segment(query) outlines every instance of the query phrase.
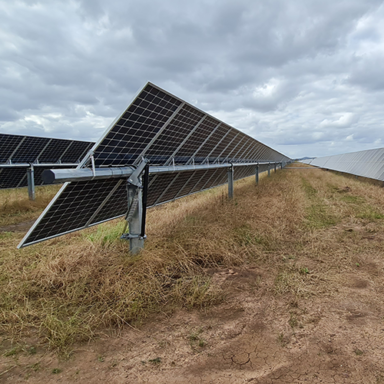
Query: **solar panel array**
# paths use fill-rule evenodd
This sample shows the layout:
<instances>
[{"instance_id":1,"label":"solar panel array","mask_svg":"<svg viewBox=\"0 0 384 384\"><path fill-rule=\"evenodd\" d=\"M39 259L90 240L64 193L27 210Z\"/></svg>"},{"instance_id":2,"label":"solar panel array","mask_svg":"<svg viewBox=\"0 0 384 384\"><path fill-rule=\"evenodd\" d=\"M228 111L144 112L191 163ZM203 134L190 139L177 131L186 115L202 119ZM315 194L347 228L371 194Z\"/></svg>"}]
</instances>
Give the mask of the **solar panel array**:
<instances>
[{"instance_id":1,"label":"solar panel array","mask_svg":"<svg viewBox=\"0 0 384 384\"><path fill-rule=\"evenodd\" d=\"M222 162L250 162L254 160L280 161L288 158L254 139L159 88L152 84L148 83L131 104L117 120L97 144L94 150L95 163L97 167L110 166L121 166L137 164L143 156L149 160L151 165L189 164L193 161L194 164Z\"/></svg>"},{"instance_id":2,"label":"solar panel array","mask_svg":"<svg viewBox=\"0 0 384 384\"><path fill-rule=\"evenodd\" d=\"M150 175L147 207L154 206L223 184L228 183L227 168L208 169L204 170L193 169L192 165L205 164L239 163L243 165L235 167L235 180L255 174L256 166L247 164L259 161L288 162L289 158L150 83L148 83L129 106L95 145L92 151L96 167L137 166L144 158L149 159L151 166L182 165L191 165L189 169L182 172L163 173ZM104 180L74 181L65 185L34 225L23 240L21 246L28 245L100 223L124 215L127 210L127 202L126 179L108 179ZM91 167L90 157L86 157L81 163L81 167ZM260 165L260 172L267 169L268 165Z\"/></svg>"},{"instance_id":3,"label":"solar panel array","mask_svg":"<svg viewBox=\"0 0 384 384\"><path fill-rule=\"evenodd\" d=\"M356 152L317 158L313 159L309 164L318 167L332 170L347 173L358 176L384 181L384 148L378 148L380 149L375 149Z\"/></svg>"},{"instance_id":4,"label":"solar panel array","mask_svg":"<svg viewBox=\"0 0 384 384\"><path fill-rule=\"evenodd\" d=\"M55 168L52 166L44 167L44 163L54 164L65 163L74 166L82 160L94 143L92 142L57 139L38 137L13 135L7 134L0 134L0 189L24 187L27 183L26 168L27 164L33 164L37 165L34 171L35 175L35 185L44 185L41 176L44 170Z\"/></svg>"}]
</instances>

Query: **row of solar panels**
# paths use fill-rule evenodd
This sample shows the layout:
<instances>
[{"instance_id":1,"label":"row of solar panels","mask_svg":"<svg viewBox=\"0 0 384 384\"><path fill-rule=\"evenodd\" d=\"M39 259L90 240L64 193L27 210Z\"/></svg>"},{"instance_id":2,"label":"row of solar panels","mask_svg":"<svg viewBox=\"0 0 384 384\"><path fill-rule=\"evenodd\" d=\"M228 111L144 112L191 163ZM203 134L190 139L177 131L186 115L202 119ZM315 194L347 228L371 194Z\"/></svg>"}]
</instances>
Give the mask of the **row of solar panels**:
<instances>
[{"instance_id":1,"label":"row of solar panels","mask_svg":"<svg viewBox=\"0 0 384 384\"><path fill-rule=\"evenodd\" d=\"M358 176L384 181L384 148L378 148L380 149L375 149L324 157L322 157L303 161L301 162L322 168L346 173Z\"/></svg>"},{"instance_id":2,"label":"row of solar panels","mask_svg":"<svg viewBox=\"0 0 384 384\"><path fill-rule=\"evenodd\" d=\"M1 168L0 164L0 189L5 189L25 187L28 185L27 176L27 167L13 167ZM42 178L42 174L44 170L48 169L52 169L55 167L37 167L34 171L34 177L35 185L40 186L45 184Z\"/></svg>"},{"instance_id":3,"label":"row of solar panels","mask_svg":"<svg viewBox=\"0 0 384 384\"><path fill-rule=\"evenodd\" d=\"M5 134L0 134L0 164L37 163L75 163L80 161L94 144L93 142L48 138L42 137L24 136Z\"/></svg>"},{"instance_id":4,"label":"row of solar panels","mask_svg":"<svg viewBox=\"0 0 384 384\"><path fill-rule=\"evenodd\" d=\"M95 167L137 165L144 155L153 165L217 163L228 162L249 162L253 160L280 161L289 158L254 139L152 84L148 83L137 96L129 107L121 114L98 142L94 151Z\"/></svg>"},{"instance_id":5,"label":"row of solar panels","mask_svg":"<svg viewBox=\"0 0 384 384\"><path fill-rule=\"evenodd\" d=\"M24 246L88 227L124 215L127 211L127 178L101 179L92 180L98 169L105 167L118 167L137 166L145 159L149 160L151 166L163 167L173 165L181 165L185 167L184 172L175 172L152 174L148 189L148 206L154 206L213 187L226 183L228 168L197 170L192 167L201 164L243 164L235 168L235 180L255 174L256 166L246 164L265 161L287 163L289 158L243 133L152 84L148 83L138 94L130 105L115 121L95 145L90 153L81 161L78 172L83 168L92 168L93 175L89 180L73 181L65 184L27 234L19 246ZM267 165L263 165L261 171L266 170Z\"/></svg>"},{"instance_id":6,"label":"row of solar panels","mask_svg":"<svg viewBox=\"0 0 384 384\"><path fill-rule=\"evenodd\" d=\"M104 180L83 181L68 183L59 194L53 205L41 219L28 237L28 245L99 224L125 215L127 211L127 198L126 179L106 179ZM150 176L150 187L148 193L148 207L155 206L227 183L228 177L226 168L192 171L153 175ZM236 167L234 180L238 180L255 174L255 165L251 166ZM268 170L268 164L258 166L261 173Z\"/></svg>"},{"instance_id":7,"label":"row of solar panels","mask_svg":"<svg viewBox=\"0 0 384 384\"><path fill-rule=\"evenodd\" d=\"M43 185L42 173L46 169L52 169L56 167L52 164L64 164L68 167L75 167L84 157L89 150L94 144L93 142L71 140L57 139L41 137L25 136L5 134L0 134L0 189L24 187L27 186L27 174L26 169L30 163L36 165L34 171L35 185ZM44 164L51 164L45 167Z\"/></svg>"}]
</instances>

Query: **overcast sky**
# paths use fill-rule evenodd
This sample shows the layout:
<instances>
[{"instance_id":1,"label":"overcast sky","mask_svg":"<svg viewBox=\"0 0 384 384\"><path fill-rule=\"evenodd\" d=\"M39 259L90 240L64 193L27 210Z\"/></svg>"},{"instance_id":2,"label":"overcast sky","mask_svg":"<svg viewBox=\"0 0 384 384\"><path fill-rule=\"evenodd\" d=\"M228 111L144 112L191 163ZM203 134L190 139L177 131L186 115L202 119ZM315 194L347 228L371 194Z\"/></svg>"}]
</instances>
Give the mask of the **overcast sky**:
<instances>
[{"instance_id":1,"label":"overcast sky","mask_svg":"<svg viewBox=\"0 0 384 384\"><path fill-rule=\"evenodd\" d=\"M170 0L131 0L34 1L0 0L0 132L96 141L117 115L128 106L136 92L150 81L290 157L319 156L384 147L384 8L382 0L196 0L192 1Z\"/></svg>"}]
</instances>

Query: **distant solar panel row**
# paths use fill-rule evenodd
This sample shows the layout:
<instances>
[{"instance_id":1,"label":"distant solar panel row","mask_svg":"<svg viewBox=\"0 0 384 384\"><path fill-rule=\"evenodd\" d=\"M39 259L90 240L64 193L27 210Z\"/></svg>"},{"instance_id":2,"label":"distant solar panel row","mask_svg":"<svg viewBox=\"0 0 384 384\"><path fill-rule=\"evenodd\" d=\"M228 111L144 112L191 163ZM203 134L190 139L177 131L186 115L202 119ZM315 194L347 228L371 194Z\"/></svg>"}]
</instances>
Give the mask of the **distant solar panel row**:
<instances>
[{"instance_id":1,"label":"distant solar panel row","mask_svg":"<svg viewBox=\"0 0 384 384\"><path fill-rule=\"evenodd\" d=\"M44 185L41 175L45 169L51 169L55 168L54 166L44 167L45 163L55 164L56 163L75 164L79 163L94 144L93 142L79 141L38 137L13 135L7 134L0 134L0 189L15 188L23 187L27 186L27 174L25 164L40 164L34 168L35 185ZM15 167L5 167L4 165L9 166L11 163Z\"/></svg>"},{"instance_id":2,"label":"distant solar panel row","mask_svg":"<svg viewBox=\"0 0 384 384\"><path fill-rule=\"evenodd\" d=\"M5 134L0 134L0 164L13 163L73 163L79 162L85 156L88 151L94 144L93 142L78 141L70 140L56 139L41 137L24 136Z\"/></svg>"},{"instance_id":3,"label":"distant solar panel row","mask_svg":"<svg viewBox=\"0 0 384 384\"><path fill-rule=\"evenodd\" d=\"M368 178L384 181L384 148L378 148L380 149L375 149L337 155L316 158L307 163L317 167L328 169Z\"/></svg>"},{"instance_id":4,"label":"distant solar panel row","mask_svg":"<svg viewBox=\"0 0 384 384\"><path fill-rule=\"evenodd\" d=\"M151 166L182 165L192 168L183 172L151 174L148 191L148 207L157 205L210 188L227 183L227 168L196 170L191 165L206 164L254 163L258 161L287 162L289 158L187 103L152 84L148 83L139 93L132 103L111 126L93 148L91 153L82 160L80 167L91 167L94 161L96 168L106 167L138 166L144 157L149 160ZM124 215L127 210L127 179L101 179L66 183L23 240L21 246L27 245L91 226ZM255 174L255 165L235 167L235 180ZM266 169L267 165L260 165L260 172Z\"/></svg>"}]
</instances>

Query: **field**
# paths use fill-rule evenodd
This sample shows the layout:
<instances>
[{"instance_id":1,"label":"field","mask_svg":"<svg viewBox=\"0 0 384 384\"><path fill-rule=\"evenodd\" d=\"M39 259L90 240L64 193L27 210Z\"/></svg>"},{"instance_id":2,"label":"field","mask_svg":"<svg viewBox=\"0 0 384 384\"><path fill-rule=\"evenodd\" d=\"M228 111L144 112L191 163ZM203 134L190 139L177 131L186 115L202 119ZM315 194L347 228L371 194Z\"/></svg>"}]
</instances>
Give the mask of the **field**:
<instances>
[{"instance_id":1,"label":"field","mask_svg":"<svg viewBox=\"0 0 384 384\"><path fill-rule=\"evenodd\" d=\"M286 169L262 178L257 187L253 177L235 183L235 200L226 199L226 187L216 188L148 211L146 249L135 257L128 256L126 243L118 239L124 227L122 221L115 221L20 250L16 246L26 231L25 223L35 219L58 188L52 187L40 189L35 203L28 202L25 191L0 191L0 383L71 383L75 382L152 383L384 383L384 306L382 298L384 291L384 191L379 185L302 165L305 169Z\"/></svg>"}]
</instances>

